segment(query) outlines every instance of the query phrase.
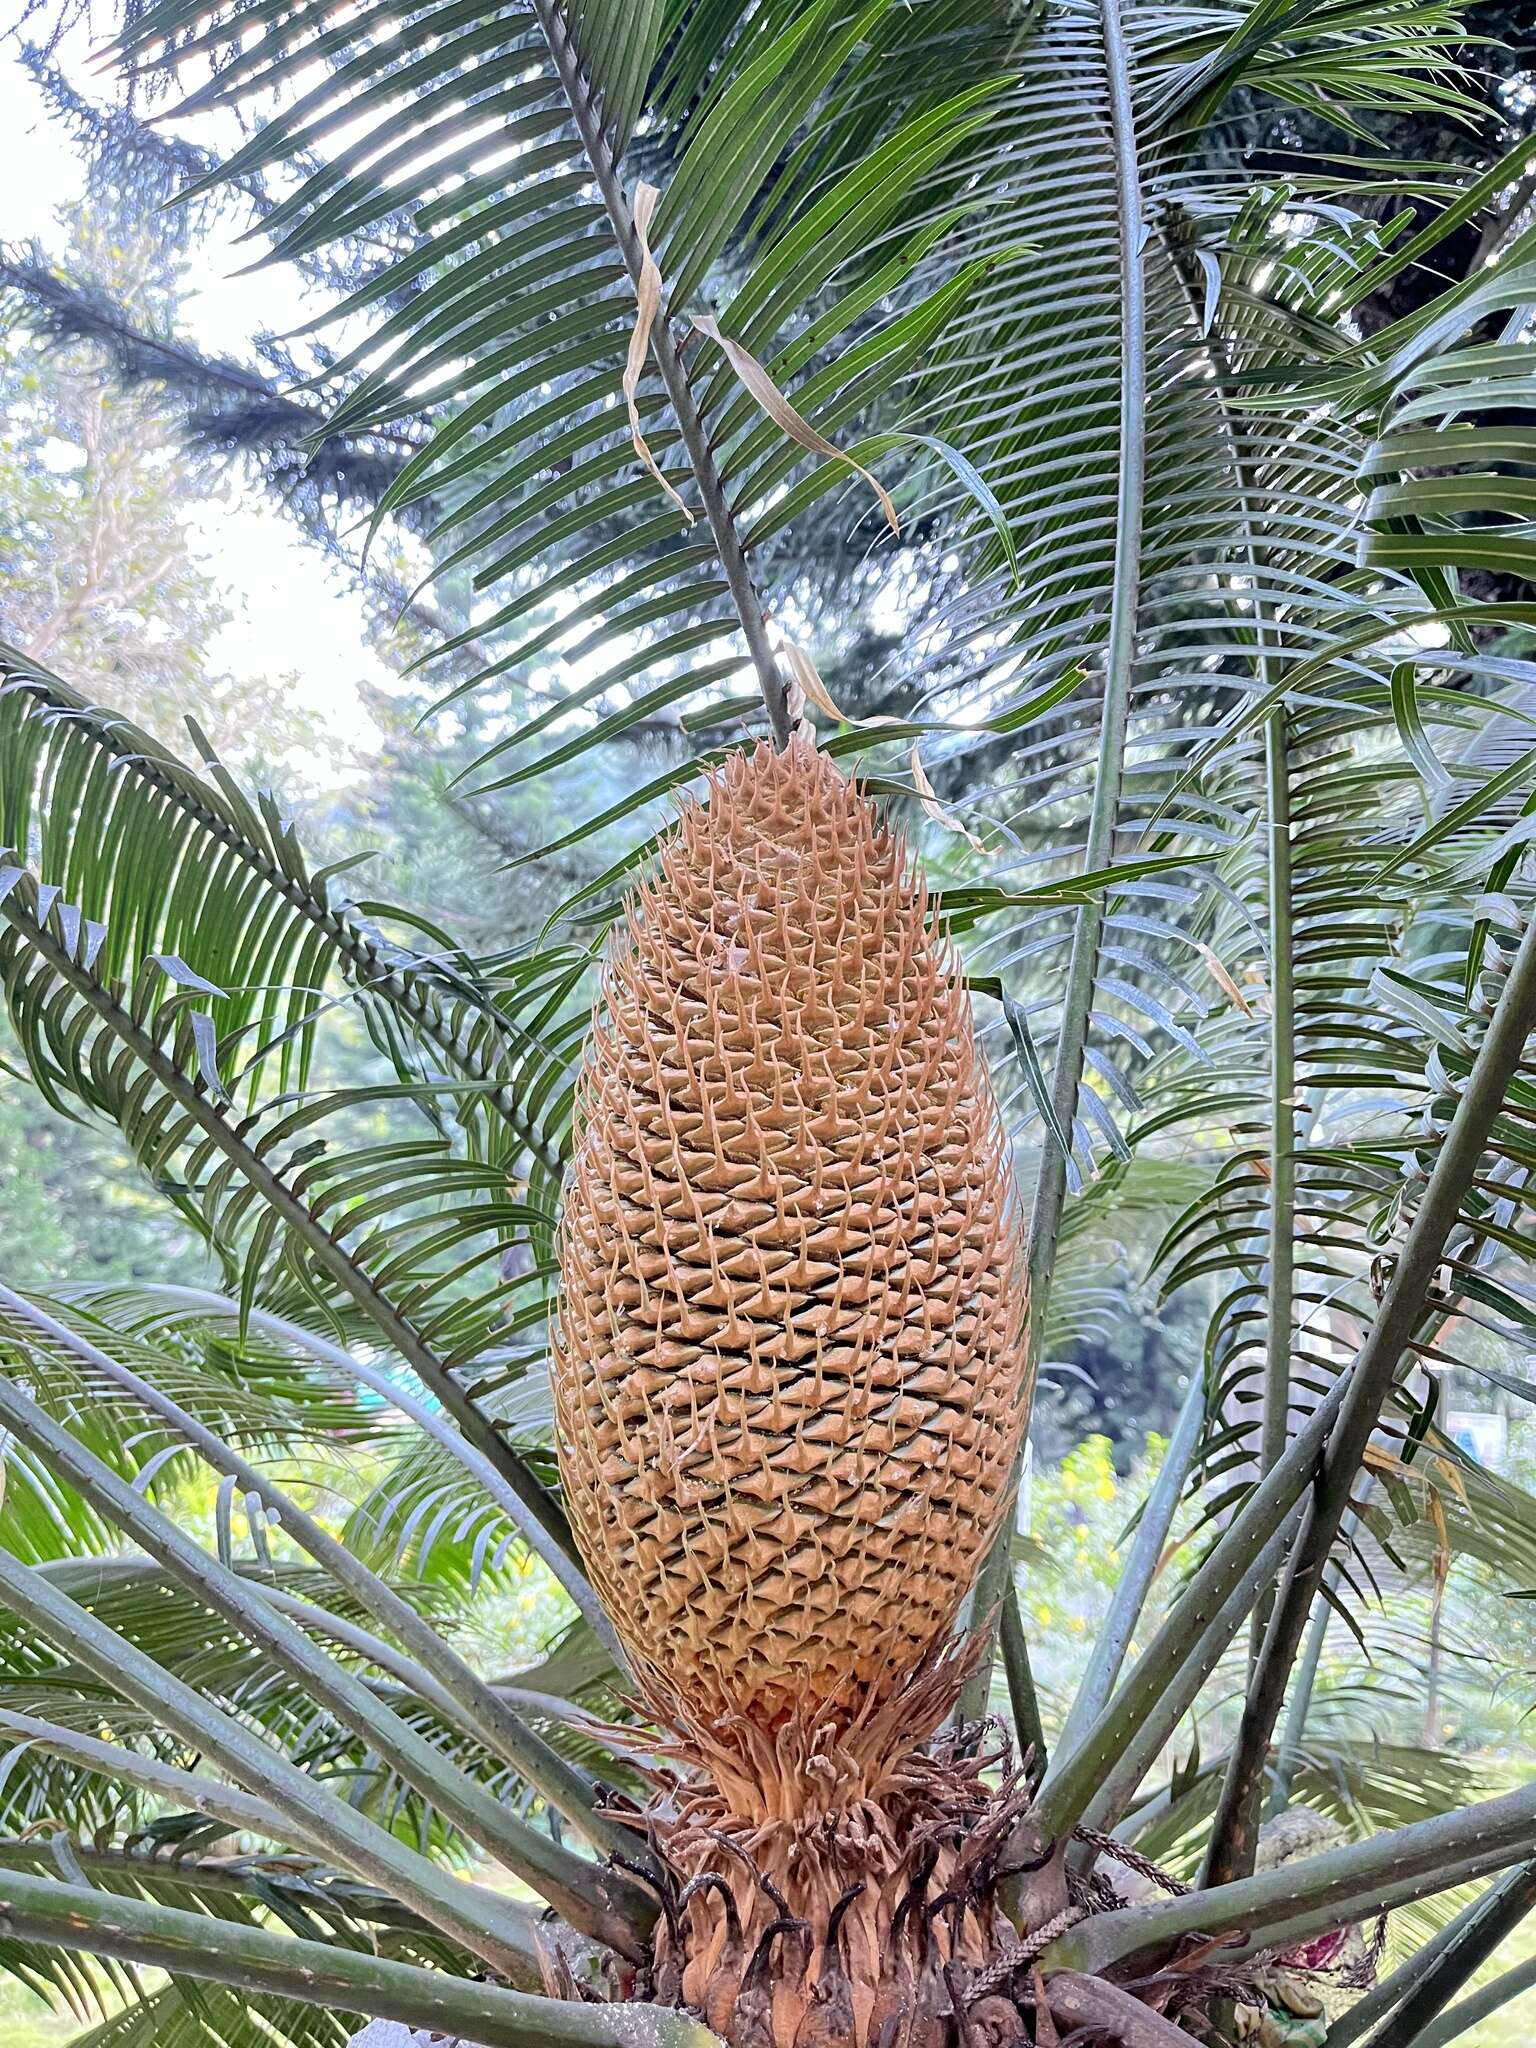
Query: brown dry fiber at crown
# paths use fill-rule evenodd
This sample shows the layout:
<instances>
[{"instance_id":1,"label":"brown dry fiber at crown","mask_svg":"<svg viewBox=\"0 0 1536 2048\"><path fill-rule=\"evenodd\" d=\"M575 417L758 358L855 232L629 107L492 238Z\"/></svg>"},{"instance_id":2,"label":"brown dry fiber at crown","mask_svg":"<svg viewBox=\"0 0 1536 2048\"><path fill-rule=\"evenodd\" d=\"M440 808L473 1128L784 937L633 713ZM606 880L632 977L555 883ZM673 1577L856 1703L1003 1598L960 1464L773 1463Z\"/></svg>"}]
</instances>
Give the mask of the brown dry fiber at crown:
<instances>
[{"instance_id":1,"label":"brown dry fiber at crown","mask_svg":"<svg viewBox=\"0 0 1536 2048\"><path fill-rule=\"evenodd\" d=\"M1025 1304L1001 1124L949 946L928 930L926 892L904 847L833 763L800 736L784 751L735 755L713 779L707 805L687 805L652 877L637 889L610 958L578 1101L574 1171L566 1202L554 1374L563 1485L583 1554L638 1672L700 1726L740 1714L762 1729L791 1715L845 1721L896 1688L950 1628L1004 1507L1025 1396Z\"/></svg>"}]
</instances>

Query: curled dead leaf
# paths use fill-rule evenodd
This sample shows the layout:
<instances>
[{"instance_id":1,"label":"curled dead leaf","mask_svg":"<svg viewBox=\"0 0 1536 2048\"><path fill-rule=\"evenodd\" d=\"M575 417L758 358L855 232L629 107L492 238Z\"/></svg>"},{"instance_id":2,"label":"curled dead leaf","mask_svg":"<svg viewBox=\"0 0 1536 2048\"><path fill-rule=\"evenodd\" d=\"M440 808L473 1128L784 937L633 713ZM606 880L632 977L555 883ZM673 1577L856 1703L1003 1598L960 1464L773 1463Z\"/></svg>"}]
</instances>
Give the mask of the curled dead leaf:
<instances>
[{"instance_id":1,"label":"curled dead leaf","mask_svg":"<svg viewBox=\"0 0 1536 2048\"><path fill-rule=\"evenodd\" d=\"M792 685L800 691L803 699L808 701L834 721L858 724L862 721L848 719L831 697L809 653L786 635L780 634L781 650L792 679Z\"/></svg>"},{"instance_id":2,"label":"curled dead leaf","mask_svg":"<svg viewBox=\"0 0 1536 2048\"><path fill-rule=\"evenodd\" d=\"M635 325L630 338L622 386L630 422L632 443L641 461L691 526L695 517L674 487L670 484L655 459L642 432L637 400L640 380L643 374L654 324L661 308L662 278L649 245L649 227L660 196L658 187L641 181L636 189L632 215L642 257L642 269L637 285L637 308Z\"/></svg>"},{"instance_id":3,"label":"curled dead leaf","mask_svg":"<svg viewBox=\"0 0 1536 2048\"><path fill-rule=\"evenodd\" d=\"M1196 948L1213 979L1232 1004L1243 1015L1251 1018L1254 1014L1252 1006L1240 987L1212 949L1203 943L1196 942Z\"/></svg>"},{"instance_id":4,"label":"curled dead leaf","mask_svg":"<svg viewBox=\"0 0 1536 2048\"><path fill-rule=\"evenodd\" d=\"M976 851L985 853L986 849L982 841L952 814L944 809L938 799L921 761L918 741L914 741L910 752L910 762L914 783L924 811L935 823L965 838Z\"/></svg>"},{"instance_id":5,"label":"curled dead leaf","mask_svg":"<svg viewBox=\"0 0 1536 2048\"><path fill-rule=\"evenodd\" d=\"M850 467L868 483L876 495L892 533L899 536L901 529L893 500L873 473L814 429L781 392L764 366L739 344L723 334L713 317L697 316L693 323L696 329L719 346L744 387L774 423L800 446Z\"/></svg>"},{"instance_id":6,"label":"curled dead leaf","mask_svg":"<svg viewBox=\"0 0 1536 2048\"><path fill-rule=\"evenodd\" d=\"M851 717L834 702L809 653L783 632L779 634L780 648L791 678L791 716L798 715L794 699L797 692L802 704L807 701L832 720L863 728L874 728L893 722L884 716L865 720ZM939 802L922 762L917 741L913 742L909 758L914 784L925 813L938 825L965 838L977 852L986 853L984 843Z\"/></svg>"}]
</instances>

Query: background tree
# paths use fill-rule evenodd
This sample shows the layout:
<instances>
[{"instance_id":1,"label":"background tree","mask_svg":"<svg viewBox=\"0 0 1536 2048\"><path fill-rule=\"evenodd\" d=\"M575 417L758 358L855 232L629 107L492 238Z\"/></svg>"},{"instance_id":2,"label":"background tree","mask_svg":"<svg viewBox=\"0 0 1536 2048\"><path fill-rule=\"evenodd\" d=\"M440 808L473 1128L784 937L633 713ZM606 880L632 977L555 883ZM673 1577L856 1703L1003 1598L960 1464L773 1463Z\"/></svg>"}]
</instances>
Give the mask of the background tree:
<instances>
[{"instance_id":1,"label":"background tree","mask_svg":"<svg viewBox=\"0 0 1536 2048\"><path fill-rule=\"evenodd\" d=\"M83 337L65 350L44 345L19 302L11 301L0 359L10 431L4 461L5 580L0 605L5 631L49 659L114 677L123 709L169 741L180 737L187 716L196 718L218 747L231 750L259 772L279 775L300 794L300 753L320 744L320 733L296 702L290 679L237 679L210 672L206 648L230 617L202 560L188 515L211 495L208 462L187 441L181 412L147 382L130 393L112 382L102 350ZM166 250L151 228L83 201L67 220L69 263L124 315L149 325L165 322L175 304L175 252Z\"/></svg>"},{"instance_id":2,"label":"background tree","mask_svg":"<svg viewBox=\"0 0 1536 2048\"><path fill-rule=\"evenodd\" d=\"M303 708L290 678L221 675L210 658L209 645L232 618L203 559L194 523L220 490L207 457L188 442L180 410L150 382L126 391L111 380L102 346L85 335L64 347L44 342L19 299L0 310L0 401L8 426L0 471L0 631L63 665L109 679L119 709L171 744L185 739L187 717L248 771L277 776L292 801L303 801L329 737ZM79 1280L139 1277L205 1278L208 1269L194 1238L138 1187L121 1146L49 1108L23 1081L16 1049L7 1037L0 1097L8 1153L28 1170L7 1175L0 1205L14 1279L33 1285L64 1272ZM61 224L73 275L118 316L154 327L172 318L178 258L131 202L116 206L84 199Z\"/></svg>"}]
</instances>

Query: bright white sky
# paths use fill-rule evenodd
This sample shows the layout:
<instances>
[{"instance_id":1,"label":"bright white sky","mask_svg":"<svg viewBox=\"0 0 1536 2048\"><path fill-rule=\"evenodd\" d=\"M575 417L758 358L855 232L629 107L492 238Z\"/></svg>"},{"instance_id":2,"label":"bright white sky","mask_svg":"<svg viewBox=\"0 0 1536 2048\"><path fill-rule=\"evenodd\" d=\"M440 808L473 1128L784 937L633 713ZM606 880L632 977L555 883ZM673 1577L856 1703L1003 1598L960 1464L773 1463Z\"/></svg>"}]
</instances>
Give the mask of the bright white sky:
<instances>
[{"instance_id":1,"label":"bright white sky","mask_svg":"<svg viewBox=\"0 0 1536 2048\"><path fill-rule=\"evenodd\" d=\"M347 740L365 746L377 735L360 707L358 683L387 684L390 673L366 641L362 599L351 579L327 562L280 510L251 492L234 502L210 502L191 522L192 534L235 619L210 649L210 667L239 676L298 674L305 701ZM60 246L54 211L80 194L84 168L64 129L52 120L10 43L0 43L0 245L38 240L46 249ZM316 310L286 266L239 278L231 274L253 259L251 246L233 247L234 220L226 237L203 247L189 276L183 319L190 338L206 348L249 363L253 333L286 329ZM99 98L111 80L86 68L87 37L67 43L60 62L83 92Z\"/></svg>"}]
</instances>

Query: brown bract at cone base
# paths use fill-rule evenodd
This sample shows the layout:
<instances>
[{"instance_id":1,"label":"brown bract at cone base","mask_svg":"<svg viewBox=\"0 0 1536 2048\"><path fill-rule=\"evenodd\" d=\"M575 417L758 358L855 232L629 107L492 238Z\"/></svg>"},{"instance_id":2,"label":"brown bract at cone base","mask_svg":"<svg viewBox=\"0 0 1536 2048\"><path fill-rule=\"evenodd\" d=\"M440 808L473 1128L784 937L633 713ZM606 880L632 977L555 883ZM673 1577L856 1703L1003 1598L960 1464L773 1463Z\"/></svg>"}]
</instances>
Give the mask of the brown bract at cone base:
<instances>
[{"instance_id":1,"label":"brown bract at cone base","mask_svg":"<svg viewBox=\"0 0 1536 2048\"><path fill-rule=\"evenodd\" d=\"M675 1777L660 1780L645 1823L672 1885L658 1932L651 1995L695 2008L735 2048L854 2048L854 2044L944 2043L955 2004L983 1972L1020 1947L1001 1903L1015 1825L1029 1803L1026 1773L1009 1767L1008 1752L976 1755L972 1730L931 1741L952 1707L976 1648L974 1637L949 1647L847 1728L812 1704L774 1728L755 1730L750 1722L693 1730L667 1744L680 1767Z\"/></svg>"},{"instance_id":2,"label":"brown bract at cone base","mask_svg":"<svg viewBox=\"0 0 1536 2048\"><path fill-rule=\"evenodd\" d=\"M578 1541L675 1763L648 1817L675 1884L656 1945L655 1988L696 2008L737 2048L880 2044L948 2005L947 1969L980 1970L1015 1943L995 1897L1005 1840L1024 1793L934 1737L953 1705L968 1654L951 1640L959 1609L1004 1512L1027 1399L1026 1300L1004 1135L957 965L907 850L835 764L800 735L783 751L734 756L689 807L633 898L610 959L579 1094L573 1175L567 1193L554 1373L562 1479Z\"/></svg>"}]
</instances>

